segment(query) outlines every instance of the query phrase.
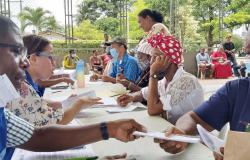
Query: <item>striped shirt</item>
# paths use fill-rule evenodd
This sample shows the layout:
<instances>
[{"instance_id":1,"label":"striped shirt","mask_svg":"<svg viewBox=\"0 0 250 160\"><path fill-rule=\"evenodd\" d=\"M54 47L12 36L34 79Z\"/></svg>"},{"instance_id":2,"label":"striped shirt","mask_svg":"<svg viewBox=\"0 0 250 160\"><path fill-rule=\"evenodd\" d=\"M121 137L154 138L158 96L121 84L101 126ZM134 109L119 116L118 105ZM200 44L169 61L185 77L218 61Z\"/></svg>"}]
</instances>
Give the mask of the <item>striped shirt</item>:
<instances>
[{"instance_id":1,"label":"striped shirt","mask_svg":"<svg viewBox=\"0 0 250 160\"><path fill-rule=\"evenodd\" d=\"M5 115L7 127L7 147L12 147L21 145L28 141L32 136L34 131L34 127L33 125L18 117L14 115L14 114L7 110L5 110Z\"/></svg>"}]
</instances>

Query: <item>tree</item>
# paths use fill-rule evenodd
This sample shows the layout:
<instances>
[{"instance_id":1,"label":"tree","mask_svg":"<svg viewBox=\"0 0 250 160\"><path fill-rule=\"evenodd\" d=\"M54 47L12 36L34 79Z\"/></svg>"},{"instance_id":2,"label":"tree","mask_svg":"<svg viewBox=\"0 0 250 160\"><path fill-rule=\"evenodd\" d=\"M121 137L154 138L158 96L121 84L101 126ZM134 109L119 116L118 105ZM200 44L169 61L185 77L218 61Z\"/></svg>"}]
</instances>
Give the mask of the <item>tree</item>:
<instances>
[{"instance_id":1,"label":"tree","mask_svg":"<svg viewBox=\"0 0 250 160\"><path fill-rule=\"evenodd\" d=\"M46 19L44 23L42 25L42 29L51 30L57 32L63 32L64 30L64 28L63 27L59 25L54 16L48 16L50 17L46 17Z\"/></svg>"},{"instance_id":2,"label":"tree","mask_svg":"<svg viewBox=\"0 0 250 160\"><path fill-rule=\"evenodd\" d=\"M124 1L122 0L82 0L82 1L78 6L78 13L76 17L76 20L78 24L82 21L85 20L89 20L93 23L94 22L98 19L104 17L109 17L118 18L120 5L121 1ZM131 6L133 2L133 0L127 0L128 4L128 6Z\"/></svg>"},{"instance_id":3,"label":"tree","mask_svg":"<svg viewBox=\"0 0 250 160\"><path fill-rule=\"evenodd\" d=\"M103 40L103 32L97 29L98 28L94 26L96 25L90 24L92 23L88 20L84 20L86 21L83 21L74 29L74 33L75 37L79 38L83 40Z\"/></svg>"},{"instance_id":4,"label":"tree","mask_svg":"<svg viewBox=\"0 0 250 160\"><path fill-rule=\"evenodd\" d=\"M101 30L106 33L112 37L117 36L120 34L119 27L118 28L119 24L119 20L117 18L109 17L103 17L105 18L98 19L95 23L98 29Z\"/></svg>"},{"instance_id":5,"label":"tree","mask_svg":"<svg viewBox=\"0 0 250 160\"><path fill-rule=\"evenodd\" d=\"M21 28L23 32L27 26L33 26L35 31L41 31L43 25L46 21L46 16L51 13L50 12L39 7L34 9L29 7L25 7L21 13L19 14L19 18L21 22Z\"/></svg>"}]
</instances>

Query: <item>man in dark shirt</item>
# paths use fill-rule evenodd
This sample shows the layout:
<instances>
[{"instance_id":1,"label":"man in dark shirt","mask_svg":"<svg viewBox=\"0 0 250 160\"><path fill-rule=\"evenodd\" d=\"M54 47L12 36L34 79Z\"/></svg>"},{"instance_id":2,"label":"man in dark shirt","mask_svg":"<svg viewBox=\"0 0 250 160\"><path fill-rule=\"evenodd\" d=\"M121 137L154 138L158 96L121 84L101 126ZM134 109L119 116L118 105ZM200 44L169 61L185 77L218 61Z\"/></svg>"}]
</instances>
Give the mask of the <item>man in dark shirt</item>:
<instances>
[{"instance_id":1,"label":"man in dark shirt","mask_svg":"<svg viewBox=\"0 0 250 160\"><path fill-rule=\"evenodd\" d=\"M229 34L226 38L226 42L223 45L224 49L228 59L229 60L231 61L232 66L234 73L235 76L239 77L240 75L237 68L237 63L235 57L235 46L233 42L231 40L232 36L230 35Z\"/></svg>"}]
</instances>

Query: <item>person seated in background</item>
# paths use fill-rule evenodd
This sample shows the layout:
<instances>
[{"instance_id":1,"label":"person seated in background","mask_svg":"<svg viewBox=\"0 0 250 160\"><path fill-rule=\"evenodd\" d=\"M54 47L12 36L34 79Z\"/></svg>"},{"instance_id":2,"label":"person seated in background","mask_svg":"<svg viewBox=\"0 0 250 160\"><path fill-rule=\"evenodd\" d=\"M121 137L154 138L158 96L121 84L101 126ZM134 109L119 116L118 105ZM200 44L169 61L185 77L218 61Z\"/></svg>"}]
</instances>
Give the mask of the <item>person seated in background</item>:
<instances>
[{"instance_id":1,"label":"person seated in background","mask_svg":"<svg viewBox=\"0 0 250 160\"><path fill-rule=\"evenodd\" d=\"M179 118L174 128L171 128L166 131L166 136L173 134L198 135L197 124L199 124L209 131L218 130L219 132L228 121L230 125L230 130L234 131L247 132L247 125L250 121L250 103L249 99L250 95L249 89L250 83L250 78L243 78L227 82L227 83L222 87L205 102L193 111L187 113ZM181 152L187 148L189 144L185 143L177 142L173 141L155 140L156 143L159 143L159 146L167 152L174 154ZM250 30L246 37L246 47L247 53L250 53ZM223 157L215 153L214 154L215 160L223 160ZM223 155L224 148L220 148Z\"/></svg>"},{"instance_id":2,"label":"person seated in background","mask_svg":"<svg viewBox=\"0 0 250 160\"><path fill-rule=\"evenodd\" d=\"M31 124L13 114L3 105L0 108L0 159L10 160L14 152L15 148L19 148L36 152L48 152L66 150L75 147L92 143L103 140L107 140L111 138L115 138L121 141L126 142L135 140L136 137L131 134L135 131L145 131L144 127L136 122L132 119L124 120L119 120L107 122L103 122L98 124L93 124L86 126L70 126L52 125L40 127L35 127ZM1 54L0 63L0 75L6 74L17 90L20 88L20 81L23 81L23 76L22 69L27 68L27 63L23 60L26 59L26 54L20 32L17 26L9 19L3 16L0 16L0 56Z\"/></svg>"},{"instance_id":3,"label":"person seated in background","mask_svg":"<svg viewBox=\"0 0 250 160\"><path fill-rule=\"evenodd\" d=\"M63 63L63 67L66 69L75 69L76 67L77 62L79 61L79 57L77 56L76 51L75 49L72 49L70 50L68 55L64 57Z\"/></svg>"},{"instance_id":4,"label":"person seated in background","mask_svg":"<svg viewBox=\"0 0 250 160\"><path fill-rule=\"evenodd\" d=\"M147 99L148 115L161 115L171 123L175 124L176 120L185 113L194 109L202 103L204 99L203 94L203 90L197 78L190 74L184 71L182 66L178 66L181 62L182 47L178 41L172 36L165 36L161 34L156 35L152 36L148 43L153 47L151 60L150 73L149 86L141 89L141 91L130 94L125 94L117 98L118 104L122 106L127 106L131 102L141 102Z\"/></svg>"},{"instance_id":5,"label":"person seated in background","mask_svg":"<svg viewBox=\"0 0 250 160\"><path fill-rule=\"evenodd\" d=\"M246 52L244 47L243 46L239 52L239 57L245 57L246 56Z\"/></svg>"},{"instance_id":6,"label":"person seated in background","mask_svg":"<svg viewBox=\"0 0 250 160\"><path fill-rule=\"evenodd\" d=\"M220 45L217 51L213 52L211 55L212 63L214 66L214 78L227 78L231 76L232 76L232 72L231 65L230 61L228 60L225 51L224 53L224 49L222 45Z\"/></svg>"},{"instance_id":7,"label":"person seated in background","mask_svg":"<svg viewBox=\"0 0 250 160\"><path fill-rule=\"evenodd\" d=\"M197 66L201 72L201 79L205 79L206 74L206 70L209 70L210 72L210 78L214 77L213 76L214 65L212 64L209 56L208 53L205 52L205 48L203 48L199 51L201 52L197 54L196 57Z\"/></svg>"},{"instance_id":8,"label":"person seated in background","mask_svg":"<svg viewBox=\"0 0 250 160\"><path fill-rule=\"evenodd\" d=\"M247 70L246 65L243 61L240 61L240 65L237 66L238 71L240 74L240 76L241 78L246 77L246 68Z\"/></svg>"},{"instance_id":9,"label":"person seated in background","mask_svg":"<svg viewBox=\"0 0 250 160\"><path fill-rule=\"evenodd\" d=\"M102 80L105 82L109 82L116 83L116 78L125 79L126 79L132 82L135 82L138 78L140 76L141 70L137 61L134 57L130 56L127 52L127 43L125 39L123 38L117 37L113 39L113 40L111 43L111 48L110 52L113 58L114 63L111 74L108 76L102 76Z\"/></svg>"},{"instance_id":10,"label":"person seated in background","mask_svg":"<svg viewBox=\"0 0 250 160\"><path fill-rule=\"evenodd\" d=\"M101 57L98 56L98 54L97 50L93 50L92 53L93 53L89 60L89 62L91 70L97 73L102 74L103 68L103 62L101 58Z\"/></svg>"},{"instance_id":11,"label":"person seated in background","mask_svg":"<svg viewBox=\"0 0 250 160\"><path fill-rule=\"evenodd\" d=\"M6 107L17 116L27 121L35 126L41 126L49 124L67 124L83 109L92 105L101 103L97 101L101 99L90 99L80 98L75 101L71 106L66 106L63 112L61 102L53 102L44 100L37 92L38 89L37 80L42 80L46 79L51 76L53 69L53 59L51 58L53 53L53 47L50 42L46 39L40 36L34 35L28 35L23 38L25 47L27 47L27 50L30 63L26 70L26 77L27 83L23 82L19 92L22 98L11 101Z\"/></svg>"},{"instance_id":12,"label":"person seated in background","mask_svg":"<svg viewBox=\"0 0 250 160\"><path fill-rule=\"evenodd\" d=\"M134 83L129 81L125 79L117 79L117 82L120 83L129 90L133 92L136 92L141 90L141 88L146 87L147 87L149 82L150 66L151 53L152 49L153 49L149 43L145 42L145 43L140 45L137 49L137 55L138 59L142 72L139 78Z\"/></svg>"}]
</instances>

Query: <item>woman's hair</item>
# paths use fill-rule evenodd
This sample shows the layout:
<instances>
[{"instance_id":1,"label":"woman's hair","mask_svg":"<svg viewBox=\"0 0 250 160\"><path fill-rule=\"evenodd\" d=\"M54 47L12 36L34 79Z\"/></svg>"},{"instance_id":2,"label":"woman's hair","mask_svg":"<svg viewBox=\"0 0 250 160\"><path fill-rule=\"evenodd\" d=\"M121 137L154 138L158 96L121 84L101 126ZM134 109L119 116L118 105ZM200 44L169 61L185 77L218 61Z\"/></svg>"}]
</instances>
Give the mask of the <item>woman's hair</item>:
<instances>
[{"instance_id":1,"label":"woman's hair","mask_svg":"<svg viewBox=\"0 0 250 160\"><path fill-rule=\"evenodd\" d=\"M152 18L155 22L162 23L163 21L163 17L161 13L157 11L148 9L144 9L137 15L144 18L146 18L148 16Z\"/></svg>"},{"instance_id":2,"label":"woman's hair","mask_svg":"<svg viewBox=\"0 0 250 160\"><path fill-rule=\"evenodd\" d=\"M50 41L45 38L41 36L35 35L26 35L28 36L24 36L23 39L24 45L27 49L27 56L29 56L34 53L41 52L43 51L45 47L51 43Z\"/></svg>"}]
</instances>

